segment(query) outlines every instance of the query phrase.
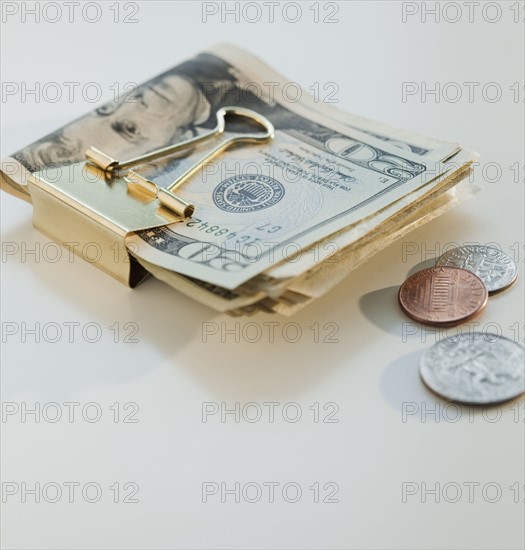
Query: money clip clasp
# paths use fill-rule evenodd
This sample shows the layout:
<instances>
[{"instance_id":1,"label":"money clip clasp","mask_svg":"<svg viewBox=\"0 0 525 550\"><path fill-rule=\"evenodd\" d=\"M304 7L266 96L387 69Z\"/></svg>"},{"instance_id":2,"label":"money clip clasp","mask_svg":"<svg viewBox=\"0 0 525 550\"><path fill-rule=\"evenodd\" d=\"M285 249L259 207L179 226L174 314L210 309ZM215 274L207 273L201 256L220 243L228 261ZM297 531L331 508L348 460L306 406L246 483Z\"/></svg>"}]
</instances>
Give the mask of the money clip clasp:
<instances>
[{"instance_id":1,"label":"money clip clasp","mask_svg":"<svg viewBox=\"0 0 525 550\"><path fill-rule=\"evenodd\" d=\"M274 129L271 123L265 118L251 110L238 107L225 107L217 111L217 124L212 131L193 139L154 151L127 161L120 162L93 148L88 149L88 160L67 165L50 166L30 175L28 184L34 208L33 223L41 231L60 243L75 243L75 252L79 253L95 244L100 253L95 265L129 286L135 286L148 272L130 255L125 236L132 232L166 226L192 214L195 208L172 191L203 166L205 162L235 143L257 143L267 141L273 137ZM166 188L161 188L146 178L127 168L195 146L208 140L213 142L213 147L195 151L187 159L188 165L182 162L175 181ZM255 122L257 127L252 133L236 133L225 130L227 115L238 115L250 119L250 132Z\"/></svg>"},{"instance_id":2,"label":"money clip clasp","mask_svg":"<svg viewBox=\"0 0 525 550\"><path fill-rule=\"evenodd\" d=\"M212 130L199 136L123 161L118 161L95 147L91 147L85 152L87 160L107 173L112 174L128 170L125 179L128 185L139 185L145 193L157 199L160 204L184 218L189 217L194 213L195 207L173 192L202 167L204 163L209 161L233 145L242 143L247 144L262 143L273 139L275 133L274 126L267 118L250 109L234 106L227 106L219 109L216 114L217 124ZM130 169L145 163L195 147L211 140L219 141L216 145L202 156L197 162L183 173L173 182L165 188L158 185ZM233 115L246 118L260 126L265 131L225 135L226 119L227 115Z\"/></svg>"}]
</instances>

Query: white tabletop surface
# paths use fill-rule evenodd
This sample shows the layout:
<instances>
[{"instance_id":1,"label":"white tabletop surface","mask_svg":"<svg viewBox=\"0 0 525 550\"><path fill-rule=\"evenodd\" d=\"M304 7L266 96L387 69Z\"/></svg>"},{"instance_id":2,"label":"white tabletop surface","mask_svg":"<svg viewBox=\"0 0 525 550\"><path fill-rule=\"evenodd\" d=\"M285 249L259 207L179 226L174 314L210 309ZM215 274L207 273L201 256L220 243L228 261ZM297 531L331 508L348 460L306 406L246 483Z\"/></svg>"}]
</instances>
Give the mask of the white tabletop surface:
<instances>
[{"instance_id":1,"label":"white tabletop surface","mask_svg":"<svg viewBox=\"0 0 525 550\"><path fill-rule=\"evenodd\" d=\"M517 260L521 274L512 289L491 298L483 315L462 329L496 332L524 342L523 210L524 148L523 2L440 3L439 20L420 3L343 1L318 4L320 21L316 23L316 4L310 1L275 5L274 23L269 21L269 3L261 3L261 19L253 23L222 12L235 2L121 2L91 3L87 23L78 4L71 24L66 5L42 1L38 25L29 11L34 2L4 2L1 44L1 81L18 85L18 92L2 97L2 157L95 107L80 92L87 83L96 82L109 100L115 83L140 82L218 42L228 41L247 48L305 88L336 82L339 108L469 147L482 155L473 179L482 189L477 195L383 251L323 298L291 319L267 315L240 320L220 315L152 279L132 291L80 259L69 260L65 250L57 263L46 261L42 249L51 241L31 227L32 206L2 192L2 330L2 548L234 548L515 549L524 547L524 398L489 409L450 406L427 390L418 377L418 358L442 333L403 334L405 319L397 304L396 291L407 274L454 242L495 243ZM21 92L50 82L78 82L77 93L54 103ZM243 337L245 323L278 322L273 343L267 330L256 344ZM298 342L286 342L290 321L303 332ZM402 98L403 83L415 83L418 93ZM48 341L57 324L63 333L54 344ZM438 96L420 93L439 84ZM218 330L204 341L203 334L211 326ZM313 323L319 323L321 338L315 338ZM240 330L239 343L227 330ZM225 413L237 406L240 418ZM334 342L323 342L335 328ZM75 329L70 343L68 326Z\"/></svg>"}]
</instances>

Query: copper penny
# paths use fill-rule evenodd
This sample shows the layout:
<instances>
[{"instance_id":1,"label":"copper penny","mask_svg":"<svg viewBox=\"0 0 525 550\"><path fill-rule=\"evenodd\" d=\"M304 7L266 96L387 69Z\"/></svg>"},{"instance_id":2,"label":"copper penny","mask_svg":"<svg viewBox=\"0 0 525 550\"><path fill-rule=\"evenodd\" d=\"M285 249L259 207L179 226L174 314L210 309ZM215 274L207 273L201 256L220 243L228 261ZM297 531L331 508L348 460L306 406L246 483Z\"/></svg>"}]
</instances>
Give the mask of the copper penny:
<instances>
[{"instance_id":1,"label":"copper penny","mask_svg":"<svg viewBox=\"0 0 525 550\"><path fill-rule=\"evenodd\" d=\"M422 323L434 325L451 325L458 324L469 319L481 311L486 305L488 298L488 292L482 280L472 273L461 268L445 266L424 269L410 276L401 286L399 292L399 303L404 312L413 319Z\"/></svg>"}]
</instances>

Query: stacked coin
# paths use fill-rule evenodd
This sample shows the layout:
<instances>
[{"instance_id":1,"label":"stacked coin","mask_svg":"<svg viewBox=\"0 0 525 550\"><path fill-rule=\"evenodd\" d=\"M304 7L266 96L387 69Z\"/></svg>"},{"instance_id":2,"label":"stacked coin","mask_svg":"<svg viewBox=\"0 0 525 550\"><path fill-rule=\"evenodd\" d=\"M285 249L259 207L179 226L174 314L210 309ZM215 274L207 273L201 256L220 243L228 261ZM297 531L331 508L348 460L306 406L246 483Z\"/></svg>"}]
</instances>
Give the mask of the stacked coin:
<instances>
[{"instance_id":1,"label":"stacked coin","mask_svg":"<svg viewBox=\"0 0 525 550\"><path fill-rule=\"evenodd\" d=\"M469 245L452 249L441 256L437 261L435 267L422 270L409 277L399 289L399 303L404 312L416 321L427 324L443 326L455 325L468 320L482 311L488 300L488 295L498 292L510 286L517 278L517 266L510 257L496 248L477 245ZM516 397L525 391L525 354L523 346L496 334L474 333L460 334L441 339L423 354L420 364L420 375L424 382L431 390L448 399L467 404L493 404Z\"/></svg>"},{"instance_id":2,"label":"stacked coin","mask_svg":"<svg viewBox=\"0 0 525 550\"><path fill-rule=\"evenodd\" d=\"M416 321L427 324L443 326L449 326L465 322L481 312L487 304L488 295L505 289L515 281L517 276L517 266L510 257L496 248L477 245L469 245L452 249L444 254L438 259L435 267L422 270L409 277L402 285L399 292L399 303L404 312Z\"/></svg>"}]
</instances>

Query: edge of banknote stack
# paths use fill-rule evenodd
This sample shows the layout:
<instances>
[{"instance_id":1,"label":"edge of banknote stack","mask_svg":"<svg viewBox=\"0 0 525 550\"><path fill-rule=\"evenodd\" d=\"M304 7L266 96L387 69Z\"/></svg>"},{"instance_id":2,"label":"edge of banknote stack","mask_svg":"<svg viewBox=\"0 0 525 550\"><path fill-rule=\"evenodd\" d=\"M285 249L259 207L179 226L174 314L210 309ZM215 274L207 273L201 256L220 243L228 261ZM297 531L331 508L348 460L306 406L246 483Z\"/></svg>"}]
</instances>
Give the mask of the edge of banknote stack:
<instances>
[{"instance_id":1,"label":"edge of banknote stack","mask_svg":"<svg viewBox=\"0 0 525 550\"><path fill-rule=\"evenodd\" d=\"M119 155L147 153L151 149L204 131L218 107L236 103L263 113L277 128L273 144L224 153L225 171L194 175L184 188L197 207L195 221L168 225L160 234L138 232L125 237L128 252L151 274L179 291L216 310L236 316L268 311L290 316L328 292L364 262L407 233L442 214L477 187L465 184L478 154L455 144L424 137L344 112L320 102L303 90L298 101L287 101L283 92L289 81L253 55L231 45L221 45L142 84L133 100L121 98L118 104L108 104L79 119L19 151L3 161L0 182L4 190L31 203L26 178L42 173L49 164L80 162L87 147L93 145ZM145 167L144 173L160 186L167 185L192 157L174 158ZM269 166L273 173L264 175L263 184L268 195L277 190L271 199L242 202L245 183L258 184L258 172L250 173L248 166ZM176 251L188 243L221 251L211 263L202 251L189 257ZM154 116L166 112L157 133L142 141L135 136ZM264 253L252 256L239 244L255 242ZM231 274L223 267L235 252L241 256ZM234 188L238 203L228 204L222 195ZM285 172L294 172L294 182L284 179ZM123 118L136 122L123 128ZM271 247L267 232L268 227L272 228ZM221 192L222 203L214 199ZM212 226L220 229L207 233Z\"/></svg>"}]
</instances>

